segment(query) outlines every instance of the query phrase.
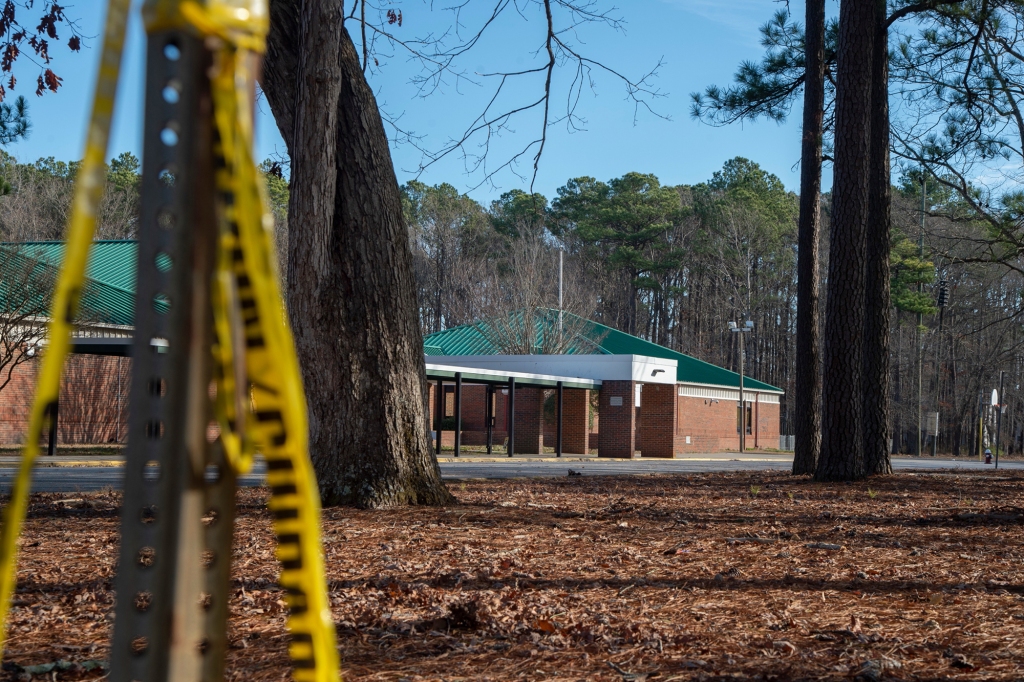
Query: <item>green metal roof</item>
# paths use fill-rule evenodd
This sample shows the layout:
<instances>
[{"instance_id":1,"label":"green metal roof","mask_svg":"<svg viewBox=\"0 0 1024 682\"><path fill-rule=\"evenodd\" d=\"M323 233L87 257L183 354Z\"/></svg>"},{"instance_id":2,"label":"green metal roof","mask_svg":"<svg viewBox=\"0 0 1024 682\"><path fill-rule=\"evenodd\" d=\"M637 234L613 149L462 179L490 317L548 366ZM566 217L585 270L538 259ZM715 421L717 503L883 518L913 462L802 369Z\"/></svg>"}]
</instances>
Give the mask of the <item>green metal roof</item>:
<instances>
[{"instance_id":1,"label":"green metal roof","mask_svg":"<svg viewBox=\"0 0 1024 682\"><path fill-rule=\"evenodd\" d=\"M136 275L137 243L133 240L97 240L92 244L87 265L85 286L83 290L80 321L132 326L134 322L134 304ZM31 281L38 281L40 286L52 286L63 259L65 244L61 242L41 242L0 243L0 249L16 253L18 257L37 262L48 271L45 276L33 277Z\"/></svg>"},{"instance_id":2,"label":"green metal roof","mask_svg":"<svg viewBox=\"0 0 1024 682\"><path fill-rule=\"evenodd\" d=\"M569 313L563 313L567 321L572 320L571 327L584 322L582 336L587 338L568 350L569 354L596 353L622 355L638 355L677 360L677 381L681 382L735 388L739 388L739 374L620 331L592 321L581 321L578 317ZM469 324L430 334L424 340L425 354L433 356L492 355L499 354L498 350L476 324ZM544 333L541 327L550 329L557 319L557 310L544 309L537 312L538 337ZM782 393L781 389L745 376L744 389L778 392Z\"/></svg>"}]
</instances>

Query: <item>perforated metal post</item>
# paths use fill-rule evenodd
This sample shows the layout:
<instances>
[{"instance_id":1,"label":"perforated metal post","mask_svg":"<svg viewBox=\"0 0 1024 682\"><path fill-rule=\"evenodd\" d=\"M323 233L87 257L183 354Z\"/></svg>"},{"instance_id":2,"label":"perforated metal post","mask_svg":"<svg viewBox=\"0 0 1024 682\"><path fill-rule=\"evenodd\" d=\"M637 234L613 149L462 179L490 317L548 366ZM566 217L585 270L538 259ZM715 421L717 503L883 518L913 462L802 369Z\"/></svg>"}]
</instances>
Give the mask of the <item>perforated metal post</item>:
<instances>
[{"instance_id":1,"label":"perforated metal post","mask_svg":"<svg viewBox=\"0 0 1024 682\"><path fill-rule=\"evenodd\" d=\"M213 198L211 107L206 74L210 59L201 41L176 30L149 35L147 54L144 148L131 400L121 525L121 542L110 678L112 682L190 682L222 679L235 482L216 444L211 447L211 362L212 322L210 291L216 244Z\"/></svg>"}]
</instances>

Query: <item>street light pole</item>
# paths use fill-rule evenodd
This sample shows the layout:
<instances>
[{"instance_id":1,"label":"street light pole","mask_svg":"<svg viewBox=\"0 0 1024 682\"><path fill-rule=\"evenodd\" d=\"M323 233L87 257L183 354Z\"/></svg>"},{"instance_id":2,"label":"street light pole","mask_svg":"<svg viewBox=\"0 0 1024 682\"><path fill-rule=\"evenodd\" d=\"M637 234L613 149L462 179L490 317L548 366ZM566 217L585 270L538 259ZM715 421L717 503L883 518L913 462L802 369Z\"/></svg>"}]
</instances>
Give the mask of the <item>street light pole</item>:
<instances>
[{"instance_id":1,"label":"street light pole","mask_svg":"<svg viewBox=\"0 0 1024 682\"><path fill-rule=\"evenodd\" d=\"M1001 429L1003 405L1005 404L1004 395L1004 380L1005 372L1001 370L1000 375L998 399L998 404L996 405L997 413L997 421L995 441L995 468L998 469L999 453L1001 442Z\"/></svg>"},{"instance_id":2,"label":"street light pole","mask_svg":"<svg viewBox=\"0 0 1024 682\"><path fill-rule=\"evenodd\" d=\"M921 331L923 324L923 314L919 312L917 318L916 336L917 392L916 428L917 432L915 455L919 458L922 454L922 375L923 353L923 343ZM921 181L922 185L919 238L919 258L923 259L924 252L923 243L923 236L926 205L926 176L922 167ZM917 287L919 296L922 292L923 283L919 281Z\"/></svg>"},{"instance_id":3,"label":"street light pole","mask_svg":"<svg viewBox=\"0 0 1024 682\"><path fill-rule=\"evenodd\" d=\"M935 427L932 444L932 458L937 455L937 443L939 428L939 418L941 409L942 349L942 336L944 316L944 310L949 300L949 290L947 280L940 278L937 304L939 311L938 332L936 337L935 364Z\"/></svg>"},{"instance_id":4,"label":"street light pole","mask_svg":"<svg viewBox=\"0 0 1024 682\"><path fill-rule=\"evenodd\" d=\"M559 353L565 353L563 338L563 260L564 250L560 248L559 251L558 290L558 335Z\"/></svg>"},{"instance_id":5,"label":"street light pole","mask_svg":"<svg viewBox=\"0 0 1024 682\"><path fill-rule=\"evenodd\" d=\"M746 418L746 409L744 395L744 363L745 355L744 348L743 333L749 332L753 330L753 321L747 320L742 327L735 322L731 321L727 324L731 332L739 333L739 401L739 448L740 452L745 452Z\"/></svg>"},{"instance_id":6,"label":"street light pole","mask_svg":"<svg viewBox=\"0 0 1024 682\"><path fill-rule=\"evenodd\" d=\"M983 461L984 455L983 435L984 431L983 427L984 421L983 407L984 393L984 389L979 389L977 442L977 452L979 461Z\"/></svg>"}]
</instances>

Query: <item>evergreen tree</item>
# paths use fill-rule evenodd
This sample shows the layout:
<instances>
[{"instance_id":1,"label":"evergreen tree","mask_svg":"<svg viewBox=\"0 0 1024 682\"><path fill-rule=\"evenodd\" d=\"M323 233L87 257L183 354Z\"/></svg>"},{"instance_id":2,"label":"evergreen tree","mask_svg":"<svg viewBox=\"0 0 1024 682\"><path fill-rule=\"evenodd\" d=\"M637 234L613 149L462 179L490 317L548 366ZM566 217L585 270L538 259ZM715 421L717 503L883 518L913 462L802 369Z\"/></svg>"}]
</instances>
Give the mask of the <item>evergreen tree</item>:
<instances>
[{"instance_id":1,"label":"evergreen tree","mask_svg":"<svg viewBox=\"0 0 1024 682\"><path fill-rule=\"evenodd\" d=\"M512 238L527 236L538 237L542 235L546 226L548 203L546 197L538 193L529 193L519 189L514 189L502 194L497 201L492 202L490 212L493 225L498 232Z\"/></svg>"},{"instance_id":2,"label":"evergreen tree","mask_svg":"<svg viewBox=\"0 0 1024 682\"><path fill-rule=\"evenodd\" d=\"M596 249L602 256L607 267L620 275L627 294L622 326L627 333L636 334L638 329L638 304L641 290L659 286L655 277L663 269L679 262L681 254L676 250L662 248L666 234L684 216L679 193L673 188L663 187L655 175L632 172L605 183L589 177L576 178L557 190L558 196L552 204L554 235L562 236L569 232L573 238Z\"/></svg>"},{"instance_id":3,"label":"evergreen tree","mask_svg":"<svg viewBox=\"0 0 1024 682\"><path fill-rule=\"evenodd\" d=\"M0 102L0 146L6 146L27 137L31 127L26 99L22 96L18 96L13 105L7 102Z\"/></svg>"},{"instance_id":4,"label":"evergreen tree","mask_svg":"<svg viewBox=\"0 0 1024 682\"><path fill-rule=\"evenodd\" d=\"M835 22L826 23L824 0L806 0L806 29L790 21L788 11L779 11L761 30L765 56L760 63L744 62L735 76L736 85L725 89L710 85L703 94L693 93L692 116L716 125L764 117L781 123L787 118L797 97L803 91L803 133L801 151L801 173L797 318L797 362L794 430L796 437L793 472L797 474L811 473L816 469L821 441L821 359L819 309L820 268L819 264L821 175L824 139L831 127L834 98L834 71L838 28Z\"/></svg>"}]
</instances>

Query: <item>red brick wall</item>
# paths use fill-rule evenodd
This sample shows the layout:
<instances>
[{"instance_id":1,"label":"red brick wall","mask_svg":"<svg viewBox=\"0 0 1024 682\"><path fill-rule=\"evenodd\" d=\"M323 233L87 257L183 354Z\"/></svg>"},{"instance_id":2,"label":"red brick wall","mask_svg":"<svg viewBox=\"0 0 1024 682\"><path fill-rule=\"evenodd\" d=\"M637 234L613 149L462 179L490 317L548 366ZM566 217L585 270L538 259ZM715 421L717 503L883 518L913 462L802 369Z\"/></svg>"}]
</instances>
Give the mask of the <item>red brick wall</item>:
<instances>
[{"instance_id":1,"label":"red brick wall","mask_svg":"<svg viewBox=\"0 0 1024 682\"><path fill-rule=\"evenodd\" d=\"M0 444L18 444L23 443L36 380L37 361L32 361L25 364L20 365L13 370L10 383L0 392ZM4 367L2 379L6 380L8 369Z\"/></svg>"},{"instance_id":2,"label":"red brick wall","mask_svg":"<svg viewBox=\"0 0 1024 682\"><path fill-rule=\"evenodd\" d=\"M736 425L737 404L736 400L692 397L677 397L677 452L713 452L723 450L738 450L739 440ZM690 443L686 443L686 436L690 436Z\"/></svg>"},{"instance_id":3,"label":"red brick wall","mask_svg":"<svg viewBox=\"0 0 1024 682\"><path fill-rule=\"evenodd\" d=\"M754 423L757 431L752 435L754 440L749 435L747 440L748 446L752 443L761 448L778 448L780 433L780 404L776 403L758 403L754 404Z\"/></svg>"},{"instance_id":4,"label":"red brick wall","mask_svg":"<svg viewBox=\"0 0 1024 682\"><path fill-rule=\"evenodd\" d=\"M563 419L563 453L570 454L587 454L591 446L589 420L589 409L590 391L585 389L574 389L564 388L563 393L563 409L565 413ZM557 444L557 390L550 390L554 397L556 413L553 418L545 420L544 429L544 445L548 448L555 448Z\"/></svg>"},{"instance_id":5,"label":"red brick wall","mask_svg":"<svg viewBox=\"0 0 1024 682\"><path fill-rule=\"evenodd\" d=\"M642 450L642 430L641 426L642 422L642 410L640 406L635 406L635 413L634 422L635 426L634 437L634 450L638 451Z\"/></svg>"},{"instance_id":6,"label":"red brick wall","mask_svg":"<svg viewBox=\"0 0 1024 682\"><path fill-rule=\"evenodd\" d=\"M437 383L434 381L428 381L428 407L429 411L428 424L430 430L434 430L437 426L436 419L436 395Z\"/></svg>"},{"instance_id":7,"label":"red brick wall","mask_svg":"<svg viewBox=\"0 0 1024 682\"><path fill-rule=\"evenodd\" d=\"M537 388L517 388L515 396L515 434L514 453L531 454L539 454L543 452L544 423L543 410L544 390Z\"/></svg>"},{"instance_id":8,"label":"red brick wall","mask_svg":"<svg viewBox=\"0 0 1024 682\"><path fill-rule=\"evenodd\" d=\"M675 452L676 418L676 386L664 384L645 384L642 389L640 426L641 440L638 447L644 457L657 457L672 458Z\"/></svg>"},{"instance_id":9,"label":"red brick wall","mask_svg":"<svg viewBox=\"0 0 1024 682\"><path fill-rule=\"evenodd\" d=\"M71 355L66 363L60 389L58 425L58 444L95 444L123 442L127 433L128 401L131 361L127 358L86 355ZM38 362L22 364L14 370L12 381L0 393L0 444L21 444L24 439L34 393Z\"/></svg>"},{"instance_id":10,"label":"red brick wall","mask_svg":"<svg viewBox=\"0 0 1024 682\"><path fill-rule=\"evenodd\" d=\"M486 427L485 421L486 407L486 385L464 385L462 391L461 409L462 413L462 427L464 431L484 431Z\"/></svg>"},{"instance_id":11,"label":"red brick wall","mask_svg":"<svg viewBox=\"0 0 1024 682\"><path fill-rule=\"evenodd\" d=\"M677 396L677 412L675 453L710 452L739 449L739 435L737 431L737 400L718 399ZM751 395L746 399L751 405L754 417L750 432L746 438L747 448L763 447L778 448L780 407L779 403L767 403L755 402L755 396ZM686 443L686 436L690 436L690 443Z\"/></svg>"},{"instance_id":12,"label":"red brick wall","mask_svg":"<svg viewBox=\"0 0 1024 682\"><path fill-rule=\"evenodd\" d=\"M563 453L584 454L589 453L589 411L590 391L582 389L564 389L563 396Z\"/></svg>"},{"instance_id":13,"label":"red brick wall","mask_svg":"<svg viewBox=\"0 0 1024 682\"><path fill-rule=\"evenodd\" d=\"M599 457L609 457L632 458L635 451L635 429L636 421L635 398L635 381L604 381L600 390L600 403L601 423L598 453ZM622 400L620 405L611 405L613 397Z\"/></svg>"}]
</instances>

